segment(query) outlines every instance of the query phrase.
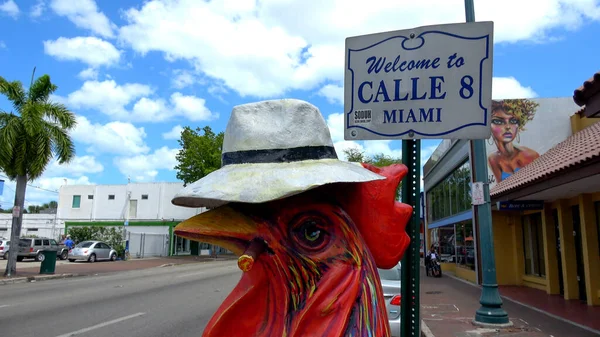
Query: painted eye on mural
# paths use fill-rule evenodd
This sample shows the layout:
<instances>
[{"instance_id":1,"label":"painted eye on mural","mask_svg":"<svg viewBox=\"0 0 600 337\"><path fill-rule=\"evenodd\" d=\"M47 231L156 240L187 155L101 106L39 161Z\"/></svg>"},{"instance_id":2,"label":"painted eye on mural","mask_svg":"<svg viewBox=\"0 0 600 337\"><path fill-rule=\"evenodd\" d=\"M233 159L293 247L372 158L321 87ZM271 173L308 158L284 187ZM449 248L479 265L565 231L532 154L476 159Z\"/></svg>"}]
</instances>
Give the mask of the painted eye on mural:
<instances>
[{"instance_id":1,"label":"painted eye on mural","mask_svg":"<svg viewBox=\"0 0 600 337\"><path fill-rule=\"evenodd\" d=\"M294 221L291 227L291 234L296 244L302 249L310 251L317 251L323 249L330 241L330 234L326 229L328 225L327 221L321 217L313 214L299 217L296 221Z\"/></svg>"},{"instance_id":2,"label":"painted eye on mural","mask_svg":"<svg viewBox=\"0 0 600 337\"><path fill-rule=\"evenodd\" d=\"M504 123L504 121L500 119L492 119L491 123L497 125L503 125Z\"/></svg>"},{"instance_id":3,"label":"painted eye on mural","mask_svg":"<svg viewBox=\"0 0 600 337\"><path fill-rule=\"evenodd\" d=\"M510 124L518 124L519 121L517 120L519 119L513 118L510 119Z\"/></svg>"}]
</instances>

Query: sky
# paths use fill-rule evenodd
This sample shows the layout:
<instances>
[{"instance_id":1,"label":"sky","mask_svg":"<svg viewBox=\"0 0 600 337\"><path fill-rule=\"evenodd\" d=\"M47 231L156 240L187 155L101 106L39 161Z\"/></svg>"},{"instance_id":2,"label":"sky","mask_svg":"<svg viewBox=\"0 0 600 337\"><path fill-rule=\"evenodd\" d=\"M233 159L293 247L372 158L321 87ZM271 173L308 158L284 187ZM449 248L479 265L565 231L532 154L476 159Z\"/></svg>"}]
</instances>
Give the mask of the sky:
<instances>
[{"instance_id":1,"label":"sky","mask_svg":"<svg viewBox=\"0 0 600 337\"><path fill-rule=\"evenodd\" d=\"M354 147L373 155L381 153L401 157L401 142L396 140L350 142L343 139L343 107L344 45L345 37L437 24L465 22L462 0L375 0L367 2L358 0L233 0L212 1L192 0L0 0L0 75L9 81L19 80L28 88L34 66L36 77L47 73L59 88L51 99L65 104L77 117L78 125L71 133L76 145L76 157L69 165L59 165L53 161L41 178L30 183L26 195L26 206L59 199L57 191L62 184L126 184L129 176L132 182L177 181L175 169L179 134L183 126L200 127L209 126L216 132L224 131L232 108L236 105L268 99L293 98L307 100L319 108L327 122L340 160L345 148ZM591 43L600 35L600 0L506 0L502 1L474 0L477 21L494 21L493 98L567 97L600 68L597 58L600 47ZM0 202L0 208L12 207L15 183L7 181ZM422 140L422 165L439 144L439 140ZM1 96L0 110L11 111L11 104Z\"/></svg>"}]
</instances>

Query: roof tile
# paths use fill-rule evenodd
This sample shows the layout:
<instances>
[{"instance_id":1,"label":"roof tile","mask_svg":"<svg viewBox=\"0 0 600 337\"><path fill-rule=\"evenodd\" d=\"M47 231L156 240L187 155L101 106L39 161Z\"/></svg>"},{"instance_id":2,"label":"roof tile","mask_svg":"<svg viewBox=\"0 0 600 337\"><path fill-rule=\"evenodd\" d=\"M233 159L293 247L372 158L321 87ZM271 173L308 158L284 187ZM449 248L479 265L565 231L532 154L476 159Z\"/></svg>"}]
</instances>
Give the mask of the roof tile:
<instances>
[{"instance_id":1,"label":"roof tile","mask_svg":"<svg viewBox=\"0 0 600 337\"><path fill-rule=\"evenodd\" d=\"M495 185L490 192L491 196L502 194L539 180L546 176L553 174L596 157L600 156L600 121L587 127L572 135L546 152L529 164L522 168L506 179Z\"/></svg>"},{"instance_id":2,"label":"roof tile","mask_svg":"<svg viewBox=\"0 0 600 337\"><path fill-rule=\"evenodd\" d=\"M587 104L587 100L592 96L600 91L600 71L594 74L591 78L587 80L578 88L574 92L573 98L574 102L580 106Z\"/></svg>"}]
</instances>

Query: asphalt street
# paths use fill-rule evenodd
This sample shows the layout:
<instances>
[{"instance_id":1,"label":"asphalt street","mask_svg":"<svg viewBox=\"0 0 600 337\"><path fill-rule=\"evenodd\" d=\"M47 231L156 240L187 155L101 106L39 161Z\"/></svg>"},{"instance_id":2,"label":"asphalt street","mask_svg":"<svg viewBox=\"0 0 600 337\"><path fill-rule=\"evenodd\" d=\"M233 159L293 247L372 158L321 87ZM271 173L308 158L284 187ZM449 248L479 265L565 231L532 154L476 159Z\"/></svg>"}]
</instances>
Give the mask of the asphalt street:
<instances>
[{"instance_id":1,"label":"asphalt street","mask_svg":"<svg viewBox=\"0 0 600 337\"><path fill-rule=\"evenodd\" d=\"M234 261L221 261L208 263L180 265L87 277L51 280L42 282L7 285L0 287L0 336L36 337L65 337L69 336L104 337L125 336L132 337L191 336L195 337L200 336L206 324L220 304L238 282L241 274Z\"/></svg>"}]
</instances>

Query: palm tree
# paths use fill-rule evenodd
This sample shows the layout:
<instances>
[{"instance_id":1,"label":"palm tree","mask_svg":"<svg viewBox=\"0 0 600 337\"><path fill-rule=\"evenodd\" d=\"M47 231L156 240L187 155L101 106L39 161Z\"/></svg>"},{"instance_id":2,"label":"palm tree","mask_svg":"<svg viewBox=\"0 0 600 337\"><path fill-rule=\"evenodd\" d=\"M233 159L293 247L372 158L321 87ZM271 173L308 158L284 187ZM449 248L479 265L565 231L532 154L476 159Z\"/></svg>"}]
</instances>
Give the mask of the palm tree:
<instances>
[{"instance_id":1,"label":"palm tree","mask_svg":"<svg viewBox=\"0 0 600 337\"><path fill-rule=\"evenodd\" d=\"M30 87L27 92L19 81L9 82L0 76L0 93L6 96L13 106L13 111L7 112L0 110L0 168L12 181L16 180L16 192L14 204L11 237L12 247L18 247L27 182L35 180L41 176L51 159L55 156L60 164L68 163L75 155L75 147L68 133L76 124L75 115L62 104L51 101L49 96L57 90L57 86L52 83L48 75L44 75L34 80L35 68L34 68ZM10 277L16 273L16 254L10 254L4 275Z\"/></svg>"}]
</instances>

